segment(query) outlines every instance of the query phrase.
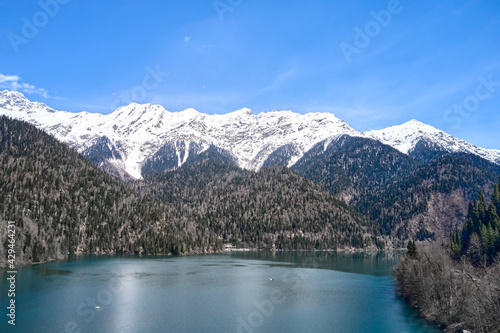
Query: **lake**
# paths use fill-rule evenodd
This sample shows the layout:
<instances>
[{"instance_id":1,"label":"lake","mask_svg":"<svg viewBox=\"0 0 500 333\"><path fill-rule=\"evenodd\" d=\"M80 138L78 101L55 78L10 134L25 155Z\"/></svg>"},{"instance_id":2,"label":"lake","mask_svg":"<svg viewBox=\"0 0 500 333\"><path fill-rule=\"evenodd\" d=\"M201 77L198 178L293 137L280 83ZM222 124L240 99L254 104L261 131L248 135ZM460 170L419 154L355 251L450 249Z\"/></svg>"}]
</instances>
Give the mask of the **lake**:
<instances>
[{"instance_id":1,"label":"lake","mask_svg":"<svg viewBox=\"0 0 500 333\"><path fill-rule=\"evenodd\" d=\"M0 332L246 332L439 332L419 317L416 312L394 295L394 281L389 271L398 259L396 255L382 254L233 252L225 254L172 257L134 257L80 256L68 261L29 266L18 271L16 285L16 327L7 324L8 288L6 273L2 277L0 301L3 310Z\"/></svg>"}]
</instances>

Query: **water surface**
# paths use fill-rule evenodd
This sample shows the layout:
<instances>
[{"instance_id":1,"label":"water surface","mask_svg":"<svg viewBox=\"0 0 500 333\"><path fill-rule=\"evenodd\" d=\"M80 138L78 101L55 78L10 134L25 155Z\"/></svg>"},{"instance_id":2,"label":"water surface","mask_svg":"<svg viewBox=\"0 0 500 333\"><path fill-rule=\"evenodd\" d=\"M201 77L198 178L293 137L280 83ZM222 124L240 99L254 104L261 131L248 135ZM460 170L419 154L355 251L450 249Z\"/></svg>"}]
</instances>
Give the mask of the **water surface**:
<instances>
[{"instance_id":1,"label":"water surface","mask_svg":"<svg viewBox=\"0 0 500 333\"><path fill-rule=\"evenodd\" d=\"M103 257L82 256L71 261L29 266L18 271L16 285L16 329L7 324L6 309L0 326L0 332L245 332L438 332L435 328L427 324L410 308L394 295L394 282L389 271L398 259L391 255L308 253L233 252L229 254L176 257ZM0 301L4 310L8 306L6 275L5 274L0 285Z\"/></svg>"}]
</instances>

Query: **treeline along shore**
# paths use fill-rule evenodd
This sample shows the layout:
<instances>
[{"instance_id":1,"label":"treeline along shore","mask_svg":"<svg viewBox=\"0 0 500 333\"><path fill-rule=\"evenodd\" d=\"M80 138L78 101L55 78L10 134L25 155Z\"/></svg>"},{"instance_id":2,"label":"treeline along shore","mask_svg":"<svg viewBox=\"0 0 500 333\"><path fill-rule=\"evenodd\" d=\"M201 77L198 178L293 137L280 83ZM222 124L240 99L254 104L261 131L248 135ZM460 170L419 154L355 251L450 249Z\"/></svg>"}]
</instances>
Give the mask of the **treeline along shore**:
<instances>
[{"instance_id":1,"label":"treeline along shore","mask_svg":"<svg viewBox=\"0 0 500 333\"><path fill-rule=\"evenodd\" d=\"M489 204L481 191L478 195L479 199L470 203L466 222L461 230L453 232L447 246L432 245L418 249L414 241L409 241L405 258L392 270L397 282L396 287L399 294L420 311L425 318L436 323L447 332L500 332L500 227L500 219L496 211L500 208L500 182L495 186Z\"/></svg>"}]
</instances>

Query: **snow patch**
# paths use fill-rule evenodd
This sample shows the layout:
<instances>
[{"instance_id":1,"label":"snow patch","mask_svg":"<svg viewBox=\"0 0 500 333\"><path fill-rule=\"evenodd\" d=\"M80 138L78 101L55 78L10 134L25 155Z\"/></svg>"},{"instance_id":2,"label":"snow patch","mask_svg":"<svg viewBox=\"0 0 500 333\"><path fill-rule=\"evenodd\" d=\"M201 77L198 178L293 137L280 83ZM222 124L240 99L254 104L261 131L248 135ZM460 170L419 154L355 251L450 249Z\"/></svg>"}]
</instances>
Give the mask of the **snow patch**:
<instances>
[{"instance_id":1,"label":"snow patch","mask_svg":"<svg viewBox=\"0 0 500 333\"><path fill-rule=\"evenodd\" d=\"M154 155L161 147L170 142L188 142L182 147L176 147L179 167L186 162L192 144L202 144L201 152L206 151L210 145L226 150L233 156L240 167L252 170L259 170L269 155L279 148L287 144L294 144L297 150L290 160L289 166L293 165L310 149L316 144L324 141L324 150L334 140L338 139L341 135L360 136L374 139L391 146L406 154L410 152L421 139L425 138L450 151L467 152L473 153L495 163L500 164L500 150L496 150L480 148L415 120L381 130L360 133L330 113L315 113L301 114L290 111L277 111L265 112L254 115L250 109L244 108L230 113L210 115L201 113L192 108L177 112L169 112L159 105L133 103L119 108L107 115L86 112L74 113L54 110L44 104L30 101L18 92L2 91L0 95L0 113L16 119L27 121L81 152L89 147L100 137L105 136L119 149L123 164L121 168L135 178L141 178L141 168L146 159Z\"/></svg>"}]
</instances>

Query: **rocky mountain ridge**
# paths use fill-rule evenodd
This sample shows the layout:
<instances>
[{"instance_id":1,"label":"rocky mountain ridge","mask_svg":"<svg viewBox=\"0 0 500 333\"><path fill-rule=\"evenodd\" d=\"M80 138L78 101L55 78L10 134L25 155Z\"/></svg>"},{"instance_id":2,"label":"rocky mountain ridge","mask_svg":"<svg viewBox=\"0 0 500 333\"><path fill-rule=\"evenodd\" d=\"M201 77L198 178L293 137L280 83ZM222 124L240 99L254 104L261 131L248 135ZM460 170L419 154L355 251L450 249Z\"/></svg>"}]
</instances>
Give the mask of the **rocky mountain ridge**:
<instances>
[{"instance_id":1,"label":"rocky mountain ridge","mask_svg":"<svg viewBox=\"0 0 500 333\"><path fill-rule=\"evenodd\" d=\"M429 147L442 153L464 153L473 154L496 164L500 164L500 150L480 148L413 119L404 124L379 130L360 133L330 113L316 113L300 114L289 111L273 111L254 115L251 110L246 108L225 114L207 115L192 109L176 112L169 112L159 105L133 103L119 108L107 115L86 112L74 113L55 110L39 102L32 102L17 91L0 91L0 115L6 115L12 118L27 121L74 148L103 169L123 179L138 178L152 172L177 169L191 157L212 148L218 149L222 154L229 157L238 167L256 171L263 167L279 164L291 167L318 143L325 142L325 151L329 142L343 135L370 138L391 146L404 153L411 155Z\"/></svg>"}]
</instances>

